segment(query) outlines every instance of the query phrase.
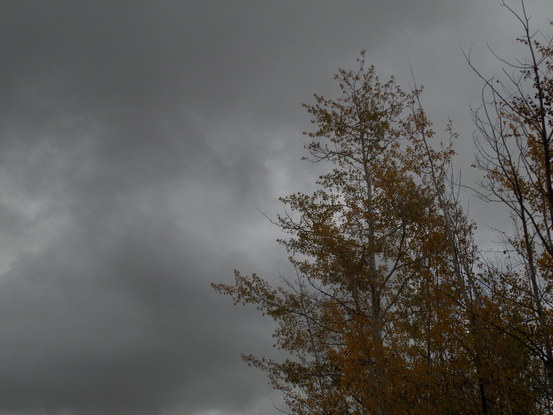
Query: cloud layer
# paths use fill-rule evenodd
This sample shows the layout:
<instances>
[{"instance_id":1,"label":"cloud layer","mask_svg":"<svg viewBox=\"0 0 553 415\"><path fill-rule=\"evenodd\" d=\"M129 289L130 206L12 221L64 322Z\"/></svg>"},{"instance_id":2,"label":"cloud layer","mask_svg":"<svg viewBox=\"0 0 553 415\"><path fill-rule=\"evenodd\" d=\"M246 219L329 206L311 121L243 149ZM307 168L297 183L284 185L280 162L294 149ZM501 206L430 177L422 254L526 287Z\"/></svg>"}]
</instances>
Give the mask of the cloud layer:
<instances>
[{"instance_id":1,"label":"cloud layer","mask_svg":"<svg viewBox=\"0 0 553 415\"><path fill-rule=\"evenodd\" d=\"M478 100L478 83L466 65L459 49L488 39L508 54L514 36L504 10L475 1L246 1L68 1L5 1L0 4L0 47L4 54L0 71L0 353L0 414L222 414L278 413L272 406L279 401L260 374L240 362L240 352L263 353L270 349L271 323L258 317L254 310L233 308L230 301L211 292L210 281L229 281L235 268L272 277L286 269L286 254L273 242L277 232L258 210L270 216L280 212L276 197L308 186L317 172L299 161L303 144L301 132L310 126L301 105L314 92L335 93L330 75L341 66L353 66L359 50L367 49L368 60L386 74L397 73L403 85L409 82L409 63L413 64L420 83L428 84L426 100L441 124L458 116L462 151L470 151L470 100ZM549 11L545 0L526 2L539 18ZM481 55L483 68L494 70L494 64Z\"/></svg>"}]
</instances>

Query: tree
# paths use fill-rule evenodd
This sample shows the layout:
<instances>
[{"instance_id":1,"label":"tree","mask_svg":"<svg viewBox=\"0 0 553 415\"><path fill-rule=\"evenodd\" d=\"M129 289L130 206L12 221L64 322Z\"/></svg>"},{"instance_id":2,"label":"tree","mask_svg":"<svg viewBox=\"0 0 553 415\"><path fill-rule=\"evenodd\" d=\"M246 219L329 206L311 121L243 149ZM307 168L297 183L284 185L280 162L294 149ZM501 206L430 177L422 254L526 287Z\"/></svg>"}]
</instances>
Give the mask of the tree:
<instances>
[{"instance_id":1,"label":"tree","mask_svg":"<svg viewBox=\"0 0 553 415\"><path fill-rule=\"evenodd\" d=\"M551 400L553 396L553 333L552 329L553 281L553 245L551 234L553 222L552 151L551 147L553 136L553 50L550 39L543 43L538 40L540 33L531 29L529 16L522 1L520 13L504 2L503 6L507 8L521 25L524 34L517 40L526 48L526 60L513 62L502 60L508 67L503 72L504 78L486 78L471 64L484 81L482 106L473 113L479 135L477 141L478 154L476 165L484 174L479 194L487 202L500 202L508 208L514 225L513 231L503 231L508 248L504 251L505 257L500 266L487 266L491 278L496 280L491 286L493 295L503 298L505 313L512 315L495 328L506 333L542 364L542 374L534 373L532 377L541 393L541 406L551 413Z\"/></svg>"},{"instance_id":2,"label":"tree","mask_svg":"<svg viewBox=\"0 0 553 415\"><path fill-rule=\"evenodd\" d=\"M452 150L451 140L456 137L449 125L445 132L446 140L440 140L422 108L420 87L405 93L392 78L381 82L373 66L366 67L363 53L356 71L340 70L335 76L340 92L335 100L316 95L314 104L305 106L315 127L308 133L307 160L330 167L317 181L317 190L310 194L297 193L281 198L287 211L275 223L289 236L279 241L286 248L297 275L274 286L256 274L244 275L236 271L234 284L212 284L217 291L232 296L235 303L252 304L276 321L275 342L291 357L281 362L249 355L243 359L266 372L273 386L284 393L290 412L297 415L502 414L552 414L553 360L552 299L553 277L553 183L550 146L553 135L552 43L537 43L523 5L520 15L504 4L521 23L525 34L520 40L529 52L529 61L512 66L520 75L507 74L507 82L484 78L483 106L474 114L479 133L477 166L485 172L479 193L485 200L505 203L515 222L514 232L505 232L509 246L502 255L486 259L473 243L474 225L460 208L457 189L450 182Z\"/></svg>"},{"instance_id":3,"label":"tree","mask_svg":"<svg viewBox=\"0 0 553 415\"><path fill-rule=\"evenodd\" d=\"M439 413L439 406L467 406L466 395L452 400L451 389L463 387L452 383L448 370L463 370L472 357L463 351L457 339L466 329L463 323L455 325L451 319L466 312L456 302L459 281L454 281L453 267L461 265L450 260L454 249L458 255L469 256L471 228L453 202L445 197L443 184L453 150L449 147L435 151L427 141L435 135L422 110L417 104L420 90L406 93L392 80L381 82L372 66L366 69L362 55L358 71L340 70L336 77L342 94L334 101L315 94L315 105L305 105L318 128L307 134L313 141L306 146L311 162L329 162L334 167L317 182L319 189L310 195L298 193L281 199L291 212L278 218L278 225L291 236L281 242L291 254L290 259L297 272L297 280L274 288L255 274L248 277L236 272L234 285L213 285L217 290L234 297L236 303L252 303L279 323L276 333L277 345L295 357L282 363L246 356L247 361L267 372L274 386L285 393L292 412L299 414L358 414ZM456 232L455 243L447 233ZM470 396L477 389L472 381Z\"/></svg>"}]
</instances>

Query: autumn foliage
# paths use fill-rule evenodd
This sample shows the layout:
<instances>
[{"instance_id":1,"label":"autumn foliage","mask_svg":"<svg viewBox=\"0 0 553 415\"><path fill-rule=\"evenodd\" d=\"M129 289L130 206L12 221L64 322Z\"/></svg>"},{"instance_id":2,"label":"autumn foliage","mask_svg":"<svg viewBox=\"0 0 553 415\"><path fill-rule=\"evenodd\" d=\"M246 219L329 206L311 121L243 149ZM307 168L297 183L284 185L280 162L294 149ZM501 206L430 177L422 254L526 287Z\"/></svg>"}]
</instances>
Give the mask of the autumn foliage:
<instances>
[{"instance_id":1,"label":"autumn foliage","mask_svg":"<svg viewBox=\"0 0 553 415\"><path fill-rule=\"evenodd\" d=\"M297 273L275 287L255 274L246 276L236 271L234 284L213 284L216 290L233 297L236 303L252 304L278 324L274 336L277 346L290 354L284 362L244 355L246 361L266 372L273 386L284 393L290 413L301 415L374 414L544 414L552 412L553 376L553 296L553 195L550 145L553 138L553 48L536 42L524 10L515 15L524 29L523 42L529 54L528 62L518 68L520 77L509 77L505 83L485 78L483 106L474 115L479 134L476 166L484 171L479 196L506 204L515 225L505 232L506 250L492 257L481 254L473 242L474 225L461 209L454 186L450 183L453 133L450 128L438 136L420 105L421 88L405 93L393 79L381 80L362 54L356 71L340 70L335 76L341 92L335 100L316 95L314 104L304 106L311 115L314 128L308 133L307 160L329 164L329 171L317 180L317 190L311 194L297 193L282 198L287 213L277 218L278 226L290 236L281 240Z\"/></svg>"}]
</instances>

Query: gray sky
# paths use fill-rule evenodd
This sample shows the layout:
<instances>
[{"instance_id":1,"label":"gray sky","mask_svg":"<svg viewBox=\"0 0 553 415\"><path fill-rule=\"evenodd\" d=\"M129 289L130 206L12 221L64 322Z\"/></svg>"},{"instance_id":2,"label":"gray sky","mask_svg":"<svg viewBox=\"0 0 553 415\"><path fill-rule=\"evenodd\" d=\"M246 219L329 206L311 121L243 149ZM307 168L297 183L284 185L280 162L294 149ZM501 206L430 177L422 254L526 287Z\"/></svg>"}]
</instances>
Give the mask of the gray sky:
<instances>
[{"instance_id":1,"label":"gray sky","mask_svg":"<svg viewBox=\"0 0 553 415\"><path fill-rule=\"evenodd\" d=\"M402 85L410 83L409 64L413 65L418 82L425 85L424 104L439 131L450 117L459 133L457 166L471 179L472 131L469 104L477 105L481 85L464 60L461 49L474 46L474 61L488 74L501 68L486 50L486 41L504 57L516 56L518 28L497 0L385 0L82 1L45 1L3 0L0 4L0 358L0 415L117 414L192 415L275 414L280 399L266 384L264 376L240 361L240 353L271 353L271 324L251 309L233 308L230 299L213 294L209 282L230 282L234 268L272 278L287 271L286 254L274 241L279 233L258 210L272 217L282 209L275 198L308 187L317 173L300 159L304 142L301 132L311 126L300 102L310 102L313 92L331 95L337 91L330 77L340 67L353 68L360 49L367 49L367 60L384 76L394 74ZM552 14L550 0L527 0L536 27L543 27ZM488 217L483 207L474 202L470 213L477 219Z\"/></svg>"}]
</instances>

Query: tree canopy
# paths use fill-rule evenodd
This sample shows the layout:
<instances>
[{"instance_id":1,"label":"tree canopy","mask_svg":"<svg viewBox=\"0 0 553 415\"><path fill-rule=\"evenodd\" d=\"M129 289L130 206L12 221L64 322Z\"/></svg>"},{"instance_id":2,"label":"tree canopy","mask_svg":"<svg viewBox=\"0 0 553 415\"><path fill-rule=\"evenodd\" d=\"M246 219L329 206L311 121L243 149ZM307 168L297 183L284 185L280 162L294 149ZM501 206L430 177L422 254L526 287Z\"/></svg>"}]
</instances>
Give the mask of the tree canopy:
<instances>
[{"instance_id":1,"label":"tree canopy","mask_svg":"<svg viewBox=\"0 0 553 415\"><path fill-rule=\"evenodd\" d=\"M328 164L329 170L317 180L317 190L310 194L297 193L281 198L287 213L278 217L277 225L290 236L281 240L297 273L275 287L256 274L244 275L236 270L234 284L212 284L217 291L232 296L236 303L252 304L278 324L274 336L277 346L289 353L289 359L279 361L247 355L244 360L266 372L273 386L284 393L290 413L301 415L368 414L550 414L553 410L552 299L553 291L553 189L551 143L553 136L553 47L537 42L524 8L520 14L510 9L523 27L522 43L526 46L529 60L515 65L516 75L509 73L505 80L482 77L484 84L483 105L473 114L478 132L476 166L484 172L478 194L487 201L497 200L508 206L515 226L507 231L505 253L492 259L480 253L473 240L475 225L464 214L450 178L455 134L450 127L438 135L420 104L421 87L406 92L391 78L383 81L361 53L356 70L341 70L334 76L341 94L332 100L315 94L313 104L305 105L315 127L308 133L307 160Z\"/></svg>"}]
</instances>

